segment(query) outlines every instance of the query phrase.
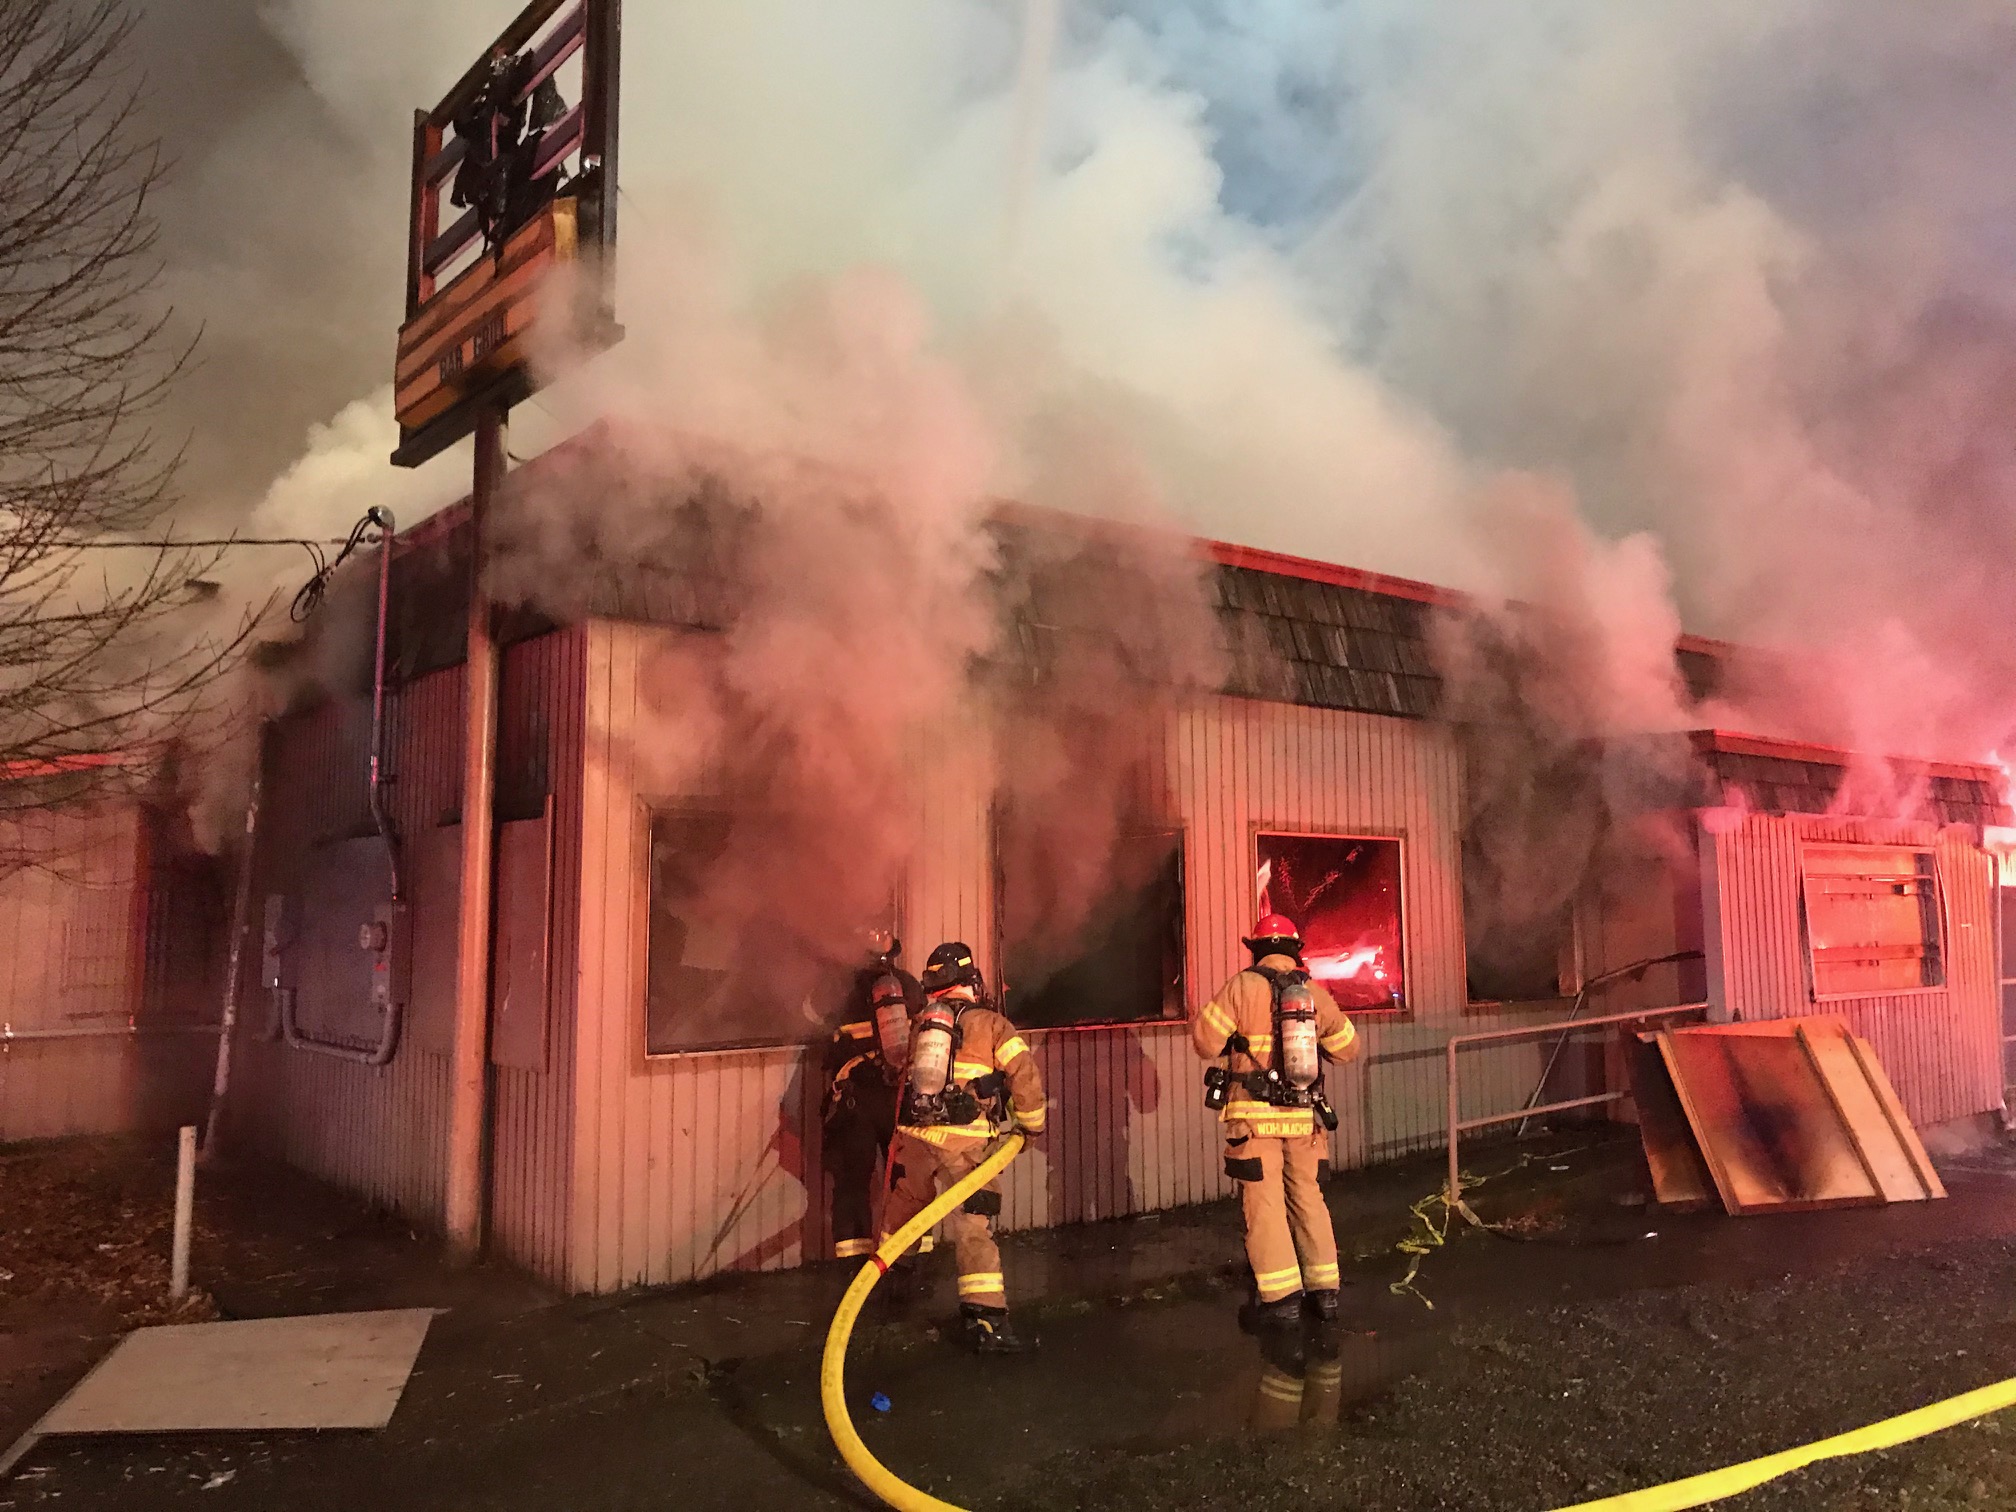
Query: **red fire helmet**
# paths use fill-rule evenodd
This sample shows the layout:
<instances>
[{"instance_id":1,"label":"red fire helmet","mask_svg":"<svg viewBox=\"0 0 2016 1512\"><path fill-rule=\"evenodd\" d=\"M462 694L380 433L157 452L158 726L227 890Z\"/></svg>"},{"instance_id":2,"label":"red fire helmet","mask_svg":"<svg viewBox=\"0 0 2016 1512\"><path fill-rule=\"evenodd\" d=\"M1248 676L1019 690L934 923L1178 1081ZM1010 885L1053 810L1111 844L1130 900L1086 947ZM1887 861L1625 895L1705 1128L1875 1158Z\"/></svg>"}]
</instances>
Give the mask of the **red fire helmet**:
<instances>
[{"instance_id":1,"label":"red fire helmet","mask_svg":"<svg viewBox=\"0 0 2016 1512\"><path fill-rule=\"evenodd\" d=\"M1250 946L1261 941L1281 939L1293 940L1299 944L1301 940L1298 928L1291 919L1277 913L1271 913L1261 917L1253 928L1252 935L1244 942Z\"/></svg>"}]
</instances>

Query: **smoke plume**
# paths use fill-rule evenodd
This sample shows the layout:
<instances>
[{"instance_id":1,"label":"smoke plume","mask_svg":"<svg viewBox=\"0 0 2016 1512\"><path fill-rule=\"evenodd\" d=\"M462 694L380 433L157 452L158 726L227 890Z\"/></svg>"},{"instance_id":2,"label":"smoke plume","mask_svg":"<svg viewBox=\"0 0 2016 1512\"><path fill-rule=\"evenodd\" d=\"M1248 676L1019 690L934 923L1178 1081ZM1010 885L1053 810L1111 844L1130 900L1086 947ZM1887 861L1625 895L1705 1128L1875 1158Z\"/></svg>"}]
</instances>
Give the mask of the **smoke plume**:
<instances>
[{"instance_id":1,"label":"smoke plume","mask_svg":"<svg viewBox=\"0 0 2016 1512\"><path fill-rule=\"evenodd\" d=\"M1049 71L1019 71L1025 20L1056 24L1054 7L948 0L927 6L752 0L732 6L631 6L627 17L620 309L630 340L514 417L523 454L590 418L610 418L632 481L560 500L520 579L563 599L584 537L618 560L647 561L678 487L705 479L756 511L743 539L753 599L711 671L664 674L691 728L775 734L768 759L806 799L886 792L890 758L811 756L811 737L941 729L987 641L973 596L990 569L987 504L1002 496L1106 511L1120 495L1186 529L1520 599L1548 615L1497 618L1496 651L1449 649L1453 702L1528 730L1533 747L1480 789L1487 808L1590 735L1687 721L1666 650L1677 626L1777 649L1717 713L1755 730L1876 750L1979 757L2011 739L2011 453L2000 424L2016 363L2008 75L2016 29L2000 0L1905 8L1885 0L1547 0L1485 14L1459 0L1081 0L1063 11ZM210 369L186 397L208 506L232 519L288 496L325 525L345 524L388 480L382 377L397 316L407 109L436 97L503 18L475 0L416 8L393 0L203 0L201 28L157 6L162 110L184 160L171 221L183 309L209 322ZM360 399L351 451L325 431L312 475L357 485L263 496L298 433ZM1084 435L1127 462L1127 489L1065 489L1060 464ZM426 470L450 494L463 464Z\"/></svg>"}]
</instances>

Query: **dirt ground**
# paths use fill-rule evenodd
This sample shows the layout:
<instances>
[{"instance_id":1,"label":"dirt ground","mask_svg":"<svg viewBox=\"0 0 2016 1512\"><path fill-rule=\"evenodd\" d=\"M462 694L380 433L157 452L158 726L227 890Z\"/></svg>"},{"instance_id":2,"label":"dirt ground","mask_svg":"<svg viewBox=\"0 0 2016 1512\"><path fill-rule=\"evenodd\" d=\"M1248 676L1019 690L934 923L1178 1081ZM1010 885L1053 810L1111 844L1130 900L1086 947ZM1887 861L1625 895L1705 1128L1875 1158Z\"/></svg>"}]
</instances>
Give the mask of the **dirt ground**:
<instances>
[{"instance_id":1,"label":"dirt ground","mask_svg":"<svg viewBox=\"0 0 2016 1512\"><path fill-rule=\"evenodd\" d=\"M125 1329L157 1323L202 1321L216 1316L213 1301L199 1289L178 1300L169 1297L173 1206L159 1201L163 1154L139 1145L66 1144L0 1150L0 1308L31 1303L98 1309ZM208 1231L195 1234L192 1243L212 1244L217 1236Z\"/></svg>"},{"instance_id":2,"label":"dirt ground","mask_svg":"<svg viewBox=\"0 0 2016 1512\"><path fill-rule=\"evenodd\" d=\"M1042 1347L1018 1360L977 1363L942 1338L948 1287L902 1311L873 1302L848 1361L855 1416L873 1451L915 1483L970 1508L1510 1509L1532 1512L1664 1481L1821 1437L2016 1374L2016 1152L1999 1146L1947 1164L1948 1202L1773 1218L1674 1215L1634 1203L1638 1161L1631 1143L1559 1137L1514 1151L1479 1151L1477 1208L1519 1237L1461 1231L1423 1258L1418 1297L1395 1293L1412 1201L1435 1187L1432 1161L1341 1177L1332 1194L1351 1275L1345 1328L1262 1344L1238 1328L1235 1218L1224 1206L1015 1238L1006 1248L1010 1289ZM836 1267L605 1299L556 1299L506 1270L443 1271L432 1243L288 1172L230 1170L205 1175L197 1275L225 1317L418 1304L443 1306L395 1419L383 1433L45 1442L0 1489L0 1508L430 1509L829 1508L874 1506L836 1459L819 1416L816 1373L826 1320L850 1272ZM1820 1466L1721 1505L1809 1509L2016 1507L2016 1413L1895 1451ZM18 1271L0 1300L0 1442L12 1438L108 1346L119 1318L92 1286L34 1282ZM13 1247L86 1268L99 1263L86 1192L108 1193L105 1220L148 1235L173 1175L159 1152L93 1145L0 1154L0 1213L12 1234L22 1194L54 1189L82 1235Z\"/></svg>"}]
</instances>

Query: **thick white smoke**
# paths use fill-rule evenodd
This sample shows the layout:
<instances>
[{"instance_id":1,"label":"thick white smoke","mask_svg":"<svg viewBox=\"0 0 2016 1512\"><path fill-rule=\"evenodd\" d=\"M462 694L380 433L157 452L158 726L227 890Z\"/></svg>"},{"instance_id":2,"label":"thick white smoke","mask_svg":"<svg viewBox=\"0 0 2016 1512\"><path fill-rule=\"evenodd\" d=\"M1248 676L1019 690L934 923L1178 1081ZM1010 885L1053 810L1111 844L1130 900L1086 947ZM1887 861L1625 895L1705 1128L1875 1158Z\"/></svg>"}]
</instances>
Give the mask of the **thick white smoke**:
<instances>
[{"instance_id":1,"label":"thick white smoke","mask_svg":"<svg viewBox=\"0 0 2016 1512\"><path fill-rule=\"evenodd\" d=\"M704 383L654 331L694 297L674 281L707 266L721 306L755 320L815 282L873 263L910 286L927 332L995 433L993 488L1038 494L1059 428L1090 426L1136 451L1167 508L1200 532L1547 601L1573 611L1647 678L1603 710L1644 722L1671 684L1638 653L1683 615L1695 630L1811 647L1802 675L1757 691L1748 722L1844 743L1974 754L2005 738L2010 469L2000 418L2010 388L2011 108L2000 84L2016 31L2001 0L1954 0L1931 11L1874 0L1552 0L1486 11L1458 0L1083 0L1065 9L1034 171L1017 177L1015 80L1024 7L978 0L828 6L812 0L752 0L731 6L631 5L626 35L622 317L636 335L603 364L638 381ZM253 202L293 240L211 239L177 270L190 309L227 322L237 358L203 402L227 412L232 384L298 426L326 412L337 372L358 396L378 387L397 312L406 108L437 95L503 17L491 4L273 0L240 16L264 56L285 57L299 75L219 106L183 176L221 221ZM1518 555L1494 531L1507 470L1558 479L1580 549ZM1015 267L999 267L1013 212Z\"/></svg>"}]
</instances>

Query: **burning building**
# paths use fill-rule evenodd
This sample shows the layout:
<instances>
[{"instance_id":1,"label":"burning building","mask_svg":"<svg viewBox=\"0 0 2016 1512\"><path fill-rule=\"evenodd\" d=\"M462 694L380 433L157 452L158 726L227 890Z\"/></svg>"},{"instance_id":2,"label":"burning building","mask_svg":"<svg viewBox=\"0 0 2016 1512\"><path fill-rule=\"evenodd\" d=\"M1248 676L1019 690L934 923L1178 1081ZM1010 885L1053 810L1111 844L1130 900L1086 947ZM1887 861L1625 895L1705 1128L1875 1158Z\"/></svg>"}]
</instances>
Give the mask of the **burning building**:
<instances>
[{"instance_id":1,"label":"burning building","mask_svg":"<svg viewBox=\"0 0 2016 1512\"><path fill-rule=\"evenodd\" d=\"M687 497L648 566L570 573L567 597L524 591L500 617L482 1180L490 1250L563 1288L588 1292L805 1263L828 1252L819 1057L863 927L893 926L915 963L940 939L968 940L1040 1059L1055 1109L1046 1139L1009 1172L1003 1226L1020 1229L1166 1209L1230 1193L1183 1017L1236 968L1255 911L1287 912L1305 930L1313 968L1358 1020L1368 1053L1329 1072L1334 1164L1354 1168L1441 1144L1448 1116L1441 1052L1452 1035L1561 1020L1587 984L1609 979L1603 1011L1693 1003L1732 1020L1838 1012L1875 1047L1921 1126L1979 1119L2003 1107L2005 936L1994 846L2005 814L2000 772L1972 765L1894 762L1707 729L1577 745L1575 760L1626 764L1631 783L1527 782L1541 828L1605 834L1565 876L1483 844L1480 764L1502 732L1458 718L1438 637L1474 607L1446 590L1337 566L1020 509L994 511L972 585L951 597L986 627L947 618L957 673L928 705L901 687L855 711L750 674L791 664L830 679L852 602L750 624L751 510ZM369 636L333 635L295 652L325 669L267 732L225 1136L441 1228L451 1159L462 844L469 513L457 506L397 540L382 623L388 694L374 730ZM1568 1097L1621 1088L1619 1063L1530 1040L1477 1051L1465 1067L1462 1116L1518 1109L1547 1074ZM1700 708L1731 652L1683 640L1673 664ZM579 445L523 469L511 496L529 497L579 462ZM504 510L490 579L507 582L526 517ZM123 908L131 950L150 939L146 909ZM1542 899L1507 928L1507 895Z\"/></svg>"}]
</instances>

